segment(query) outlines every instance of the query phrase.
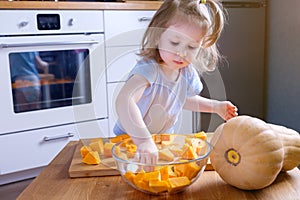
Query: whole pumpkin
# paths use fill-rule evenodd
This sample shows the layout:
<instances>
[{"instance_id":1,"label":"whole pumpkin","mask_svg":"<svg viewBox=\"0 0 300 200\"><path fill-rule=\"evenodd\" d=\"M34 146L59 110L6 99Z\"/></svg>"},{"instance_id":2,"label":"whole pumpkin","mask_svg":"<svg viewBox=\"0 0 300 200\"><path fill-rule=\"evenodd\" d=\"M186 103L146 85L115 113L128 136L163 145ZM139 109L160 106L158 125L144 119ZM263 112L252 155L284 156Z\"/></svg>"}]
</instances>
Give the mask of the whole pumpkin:
<instances>
[{"instance_id":1,"label":"whole pumpkin","mask_svg":"<svg viewBox=\"0 0 300 200\"><path fill-rule=\"evenodd\" d=\"M285 127L280 125L270 124L268 124L272 130L276 133L281 140L283 145L284 151L284 156L283 165L281 171L288 171L293 169L299 165L300 165L300 134L296 131L290 128Z\"/></svg>"},{"instance_id":2,"label":"whole pumpkin","mask_svg":"<svg viewBox=\"0 0 300 200\"><path fill-rule=\"evenodd\" d=\"M237 116L220 125L216 130L212 138L211 143L213 145L213 149L210 155L211 164L215 170L225 182L238 188L248 190L261 189L269 185L274 181L281 170L283 163L284 152L282 143L274 131L270 129L269 125L260 119L247 116Z\"/></svg>"}]
</instances>

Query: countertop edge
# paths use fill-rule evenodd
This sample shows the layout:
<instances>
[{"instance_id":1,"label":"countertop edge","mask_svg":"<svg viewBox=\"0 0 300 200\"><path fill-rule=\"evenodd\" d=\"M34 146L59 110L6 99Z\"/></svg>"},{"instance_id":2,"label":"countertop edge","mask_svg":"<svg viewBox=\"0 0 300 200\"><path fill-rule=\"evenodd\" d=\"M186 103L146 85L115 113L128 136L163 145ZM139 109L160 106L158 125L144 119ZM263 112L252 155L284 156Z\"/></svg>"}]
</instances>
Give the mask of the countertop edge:
<instances>
[{"instance_id":1,"label":"countertop edge","mask_svg":"<svg viewBox=\"0 0 300 200\"><path fill-rule=\"evenodd\" d=\"M59 2L51 1L0 1L0 9L3 10L7 9L8 10L28 10L32 9L43 10L154 10L158 9L162 2L160 1L137 1L115 2L67 2L57 1Z\"/></svg>"}]
</instances>

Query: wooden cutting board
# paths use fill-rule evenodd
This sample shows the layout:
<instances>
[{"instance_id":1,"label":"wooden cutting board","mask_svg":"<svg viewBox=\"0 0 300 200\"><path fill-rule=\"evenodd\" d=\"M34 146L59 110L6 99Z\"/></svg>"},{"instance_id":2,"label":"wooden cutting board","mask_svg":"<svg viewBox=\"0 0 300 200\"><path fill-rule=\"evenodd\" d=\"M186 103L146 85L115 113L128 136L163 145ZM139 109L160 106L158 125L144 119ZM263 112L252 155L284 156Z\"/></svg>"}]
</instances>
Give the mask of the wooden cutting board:
<instances>
[{"instance_id":1,"label":"wooden cutting board","mask_svg":"<svg viewBox=\"0 0 300 200\"><path fill-rule=\"evenodd\" d=\"M210 159L209 159L206 166L205 170L208 171L213 171L214 169L210 161ZM207 140L209 143L213 135L213 132L208 132L206 133L207 137Z\"/></svg>"},{"instance_id":2,"label":"wooden cutting board","mask_svg":"<svg viewBox=\"0 0 300 200\"><path fill-rule=\"evenodd\" d=\"M105 158L105 160L101 160L107 164L105 165L100 163L99 165L90 165L83 163L82 162L82 158L80 153L80 149L83 145L83 141L79 141L76 148L75 149L69 169L69 175L71 178L82 177L106 176L119 175L120 175L119 171L114 168L116 167L107 167L110 166L115 166L114 159L112 158ZM214 170L210 162L210 160L209 159L205 169L205 170L209 171L210 170ZM212 135L211 134L207 134L208 138L208 142L209 141Z\"/></svg>"},{"instance_id":3,"label":"wooden cutting board","mask_svg":"<svg viewBox=\"0 0 300 200\"><path fill-rule=\"evenodd\" d=\"M83 145L84 144L80 141L79 141L76 148L75 149L72 159L69 169L69 175L71 178L82 177L104 176L119 175L120 175L119 171L115 169L106 166L106 165L99 163L101 164L95 165L90 165L83 163L82 162L82 158L80 153L80 149ZM105 163L109 163L110 161L113 165L114 161L113 158L108 158L105 162Z\"/></svg>"}]
</instances>

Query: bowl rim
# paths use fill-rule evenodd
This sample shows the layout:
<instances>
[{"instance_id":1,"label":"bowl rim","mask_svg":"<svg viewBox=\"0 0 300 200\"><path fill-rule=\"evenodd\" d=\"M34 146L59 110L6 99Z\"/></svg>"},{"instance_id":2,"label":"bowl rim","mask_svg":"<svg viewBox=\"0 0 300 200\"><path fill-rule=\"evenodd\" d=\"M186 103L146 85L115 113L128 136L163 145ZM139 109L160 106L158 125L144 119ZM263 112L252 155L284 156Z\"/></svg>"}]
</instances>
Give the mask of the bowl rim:
<instances>
[{"instance_id":1,"label":"bowl rim","mask_svg":"<svg viewBox=\"0 0 300 200\"><path fill-rule=\"evenodd\" d=\"M142 163L134 161L125 160L121 158L115 154L115 148L120 144L128 140L132 140L131 139L130 137L126 139L121 141L120 141L113 145L112 150L113 159L118 160L124 163L135 164L141 166L164 166L167 164L172 164L172 165L189 163L198 161L203 159L209 156L213 148L213 146L208 141L201 138L196 138L205 142L208 147L208 151L203 155L196 157L198 158L192 159L188 159L166 163L147 164ZM169 133L172 135L189 136L193 136L193 134L175 134ZM152 135L154 135L153 133Z\"/></svg>"}]
</instances>

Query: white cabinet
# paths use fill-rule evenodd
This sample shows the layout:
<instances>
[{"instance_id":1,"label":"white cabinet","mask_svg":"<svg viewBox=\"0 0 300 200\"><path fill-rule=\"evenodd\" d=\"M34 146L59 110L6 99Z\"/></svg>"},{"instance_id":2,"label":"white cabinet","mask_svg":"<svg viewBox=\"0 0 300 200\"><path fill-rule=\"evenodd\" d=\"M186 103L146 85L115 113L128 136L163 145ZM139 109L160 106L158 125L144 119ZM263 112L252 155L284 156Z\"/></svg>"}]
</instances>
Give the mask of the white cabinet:
<instances>
[{"instance_id":1,"label":"white cabinet","mask_svg":"<svg viewBox=\"0 0 300 200\"><path fill-rule=\"evenodd\" d=\"M115 111L115 100L121 88L126 80L127 76L130 71L135 65L139 56L136 55L139 51L143 35L155 11L128 11L122 10L114 11L108 10L104 12L105 41L106 49L107 82L108 100L109 124L109 130L110 134L113 134L113 128L115 123L117 119L117 115Z\"/></svg>"},{"instance_id":2,"label":"white cabinet","mask_svg":"<svg viewBox=\"0 0 300 200\"><path fill-rule=\"evenodd\" d=\"M104 11L104 24L105 32L106 46L115 46L140 45L144 33L151 19L155 12L156 11L135 11L117 10L115 11L109 10Z\"/></svg>"},{"instance_id":3,"label":"white cabinet","mask_svg":"<svg viewBox=\"0 0 300 200\"><path fill-rule=\"evenodd\" d=\"M138 58L139 57L135 54L139 51L139 46L122 46L118 47L107 47L106 49L107 61L107 82L111 83L114 82L125 81L127 78L127 76L130 71L134 66L135 65Z\"/></svg>"},{"instance_id":4,"label":"white cabinet","mask_svg":"<svg viewBox=\"0 0 300 200\"><path fill-rule=\"evenodd\" d=\"M33 170L47 165L63 148L70 140L78 140L79 138L100 136L101 134L108 133L108 122L106 118L105 120L96 120L74 124L65 125L21 132L12 134L2 135L0 137L0 156L1 160L0 167L0 185L10 182L14 179L17 180L22 180L26 175L22 174L22 177L18 177L12 173Z\"/></svg>"},{"instance_id":5,"label":"white cabinet","mask_svg":"<svg viewBox=\"0 0 300 200\"><path fill-rule=\"evenodd\" d=\"M68 125L66 126L62 126L56 127L23 132L5 135L0 136L0 141L1 147L0 156L2 161L0 166L1 174L5 174L28 169L47 165L54 157L66 144L66 143L72 139L79 139L76 133L73 125ZM63 137L60 139L54 139L57 137Z\"/></svg>"}]
</instances>

